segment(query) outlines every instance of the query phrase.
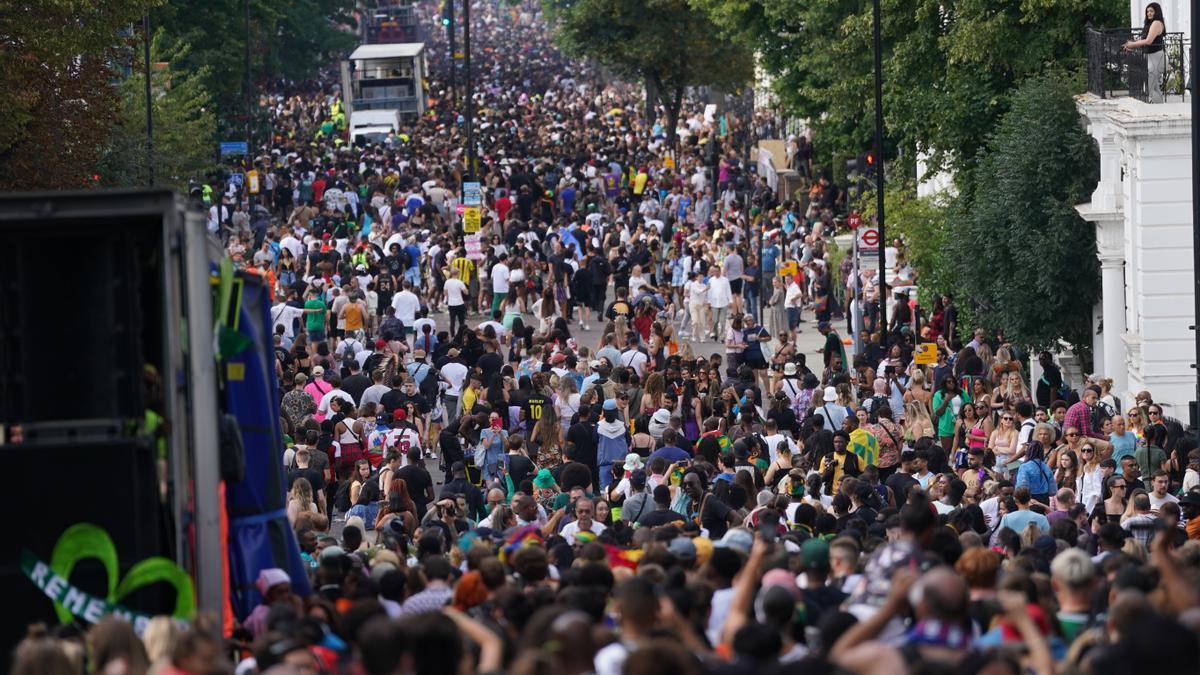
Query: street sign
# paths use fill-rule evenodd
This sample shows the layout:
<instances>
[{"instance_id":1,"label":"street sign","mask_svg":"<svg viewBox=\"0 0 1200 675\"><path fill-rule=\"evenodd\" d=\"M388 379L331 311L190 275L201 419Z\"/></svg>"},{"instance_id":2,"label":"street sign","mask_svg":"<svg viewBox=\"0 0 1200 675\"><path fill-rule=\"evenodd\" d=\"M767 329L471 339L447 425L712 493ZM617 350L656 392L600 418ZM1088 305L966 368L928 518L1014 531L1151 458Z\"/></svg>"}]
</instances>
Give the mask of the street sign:
<instances>
[{"instance_id":1,"label":"street sign","mask_svg":"<svg viewBox=\"0 0 1200 675\"><path fill-rule=\"evenodd\" d=\"M793 260L794 261L787 261L779 265L778 272L777 272L780 277L785 277L797 275L799 270L798 262Z\"/></svg>"},{"instance_id":2,"label":"street sign","mask_svg":"<svg viewBox=\"0 0 1200 675\"><path fill-rule=\"evenodd\" d=\"M482 191L480 182L464 182L463 187L463 203L467 206L478 206L482 205Z\"/></svg>"},{"instance_id":3,"label":"street sign","mask_svg":"<svg viewBox=\"0 0 1200 675\"><path fill-rule=\"evenodd\" d=\"M226 142L220 142L220 156L233 155L244 155L248 154L248 143L245 141L230 141Z\"/></svg>"},{"instance_id":4,"label":"street sign","mask_svg":"<svg viewBox=\"0 0 1200 675\"><path fill-rule=\"evenodd\" d=\"M232 173L229 177L229 182L240 187L244 185L245 181L245 176L241 173Z\"/></svg>"},{"instance_id":5,"label":"street sign","mask_svg":"<svg viewBox=\"0 0 1200 675\"><path fill-rule=\"evenodd\" d=\"M848 226L853 230L858 228L862 223L860 215L855 210L849 214L847 221Z\"/></svg>"},{"instance_id":6,"label":"street sign","mask_svg":"<svg viewBox=\"0 0 1200 675\"><path fill-rule=\"evenodd\" d=\"M863 249L877 249L881 242L878 227L866 227L858 231L858 245L861 253Z\"/></svg>"},{"instance_id":7,"label":"street sign","mask_svg":"<svg viewBox=\"0 0 1200 675\"><path fill-rule=\"evenodd\" d=\"M260 190L260 175L256 170L252 170L245 175L248 181L248 190L250 194L259 194Z\"/></svg>"},{"instance_id":8,"label":"street sign","mask_svg":"<svg viewBox=\"0 0 1200 675\"><path fill-rule=\"evenodd\" d=\"M914 346L914 362L918 365L930 365L937 363L937 347L936 343L922 343Z\"/></svg>"},{"instance_id":9,"label":"street sign","mask_svg":"<svg viewBox=\"0 0 1200 675\"><path fill-rule=\"evenodd\" d=\"M464 228L463 226L464 233L479 233L481 226L481 210L477 207L469 207L464 210L463 216Z\"/></svg>"}]
</instances>

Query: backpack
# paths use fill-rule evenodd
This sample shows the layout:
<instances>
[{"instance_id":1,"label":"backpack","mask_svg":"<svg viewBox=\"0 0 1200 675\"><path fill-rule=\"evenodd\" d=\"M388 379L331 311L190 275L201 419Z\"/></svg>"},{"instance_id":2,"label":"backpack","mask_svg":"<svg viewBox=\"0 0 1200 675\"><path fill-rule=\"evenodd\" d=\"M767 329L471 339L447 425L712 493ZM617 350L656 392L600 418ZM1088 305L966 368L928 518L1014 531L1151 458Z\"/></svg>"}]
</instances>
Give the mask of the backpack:
<instances>
[{"instance_id":1,"label":"backpack","mask_svg":"<svg viewBox=\"0 0 1200 675\"><path fill-rule=\"evenodd\" d=\"M874 424L878 422L878 412L881 406L889 405L889 398L883 395L873 395L869 400L871 404L868 408L869 416L869 421Z\"/></svg>"},{"instance_id":2,"label":"backpack","mask_svg":"<svg viewBox=\"0 0 1200 675\"><path fill-rule=\"evenodd\" d=\"M1116 410L1112 408L1109 404L1103 401L1099 401L1096 406L1091 409L1091 423L1093 431L1098 431L1102 428L1105 421L1109 420L1116 414Z\"/></svg>"},{"instance_id":3,"label":"backpack","mask_svg":"<svg viewBox=\"0 0 1200 675\"><path fill-rule=\"evenodd\" d=\"M422 364L428 371L418 387L419 393L426 398L431 406L434 404L439 393L439 379L432 367L427 364ZM420 372L422 368L418 367L415 372Z\"/></svg>"}]
</instances>

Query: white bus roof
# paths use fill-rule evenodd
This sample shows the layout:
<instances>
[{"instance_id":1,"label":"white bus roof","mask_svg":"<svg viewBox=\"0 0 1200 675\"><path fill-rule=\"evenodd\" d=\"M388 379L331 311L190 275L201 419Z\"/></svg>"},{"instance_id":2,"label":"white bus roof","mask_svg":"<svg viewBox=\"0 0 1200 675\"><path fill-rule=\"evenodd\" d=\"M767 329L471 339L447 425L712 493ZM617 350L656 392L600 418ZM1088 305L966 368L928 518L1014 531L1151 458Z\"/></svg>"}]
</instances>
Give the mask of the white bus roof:
<instances>
[{"instance_id":1,"label":"white bus roof","mask_svg":"<svg viewBox=\"0 0 1200 675\"><path fill-rule=\"evenodd\" d=\"M399 58L412 58L420 54L424 48L424 43L391 43L389 44L372 44L360 45L350 56L350 60L390 59Z\"/></svg>"}]
</instances>

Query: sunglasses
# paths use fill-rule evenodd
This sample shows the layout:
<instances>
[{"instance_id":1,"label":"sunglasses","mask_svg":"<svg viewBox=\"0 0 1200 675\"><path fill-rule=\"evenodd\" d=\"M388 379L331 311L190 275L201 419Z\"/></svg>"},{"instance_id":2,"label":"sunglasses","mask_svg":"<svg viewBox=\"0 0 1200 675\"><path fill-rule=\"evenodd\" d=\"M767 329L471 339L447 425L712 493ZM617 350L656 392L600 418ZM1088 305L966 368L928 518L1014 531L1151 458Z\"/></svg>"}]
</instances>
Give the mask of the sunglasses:
<instances>
[{"instance_id":1,"label":"sunglasses","mask_svg":"<svg viewBox=\"0 0 1200 675\"><path fill-rule=\"evenodd\" d=\"M1159 416L1161 415L1161 411L1150 410L1149 412L1148 410L1148 414L1152 416Z\"/></svg>"},{"instance_id":2,"label":"sunglasses","mask_svg":"<svg viewBox=\"0 0 1200 675\"><path fill-rule=\"evenodd\" d=\"M1079 434L1074 432L1070 432L1065 434L1066 437L1075 437L1079 436Z\"/></svg>"},{"instance_id":3,"label":"sunglasses","mask_svg":"<svg viewBox=\"0 0 1200 675\"><path fill-rule=\"evenodd\" d=\"M1079 451L1082 453L1093 453L1094 449L1090 447L1084 447Z\"/></svg>"},{"instance_id":4,"label":"sunglasses","mask_svg":"<svg viewBox=\"0 0 1200 675\"><path fill-rule=\"evenodd\" d=\"M1001 419L1005 421L1011 421L1013 418L1010 416L1002 416Z\"/></svg>"}]
</instances>

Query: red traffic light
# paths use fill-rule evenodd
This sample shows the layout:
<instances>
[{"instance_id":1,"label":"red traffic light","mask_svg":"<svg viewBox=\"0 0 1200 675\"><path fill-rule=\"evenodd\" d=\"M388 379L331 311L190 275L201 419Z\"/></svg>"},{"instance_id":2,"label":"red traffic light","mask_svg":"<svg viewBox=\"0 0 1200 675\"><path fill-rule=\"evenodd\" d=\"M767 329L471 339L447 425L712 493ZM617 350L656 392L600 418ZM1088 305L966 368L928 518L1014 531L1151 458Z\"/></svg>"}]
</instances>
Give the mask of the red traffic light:
<instances>
[{"instance_id":1,"label":"red traffic light","mask_svg":"<svg viewBox=\"0 0 1200 675\"><path fill-rule=\"evenodd\" d=\"M876 164L876 160L873 153L867 153L865 157L866 163L872 166Z\"/></svg>"}]
</instances>

